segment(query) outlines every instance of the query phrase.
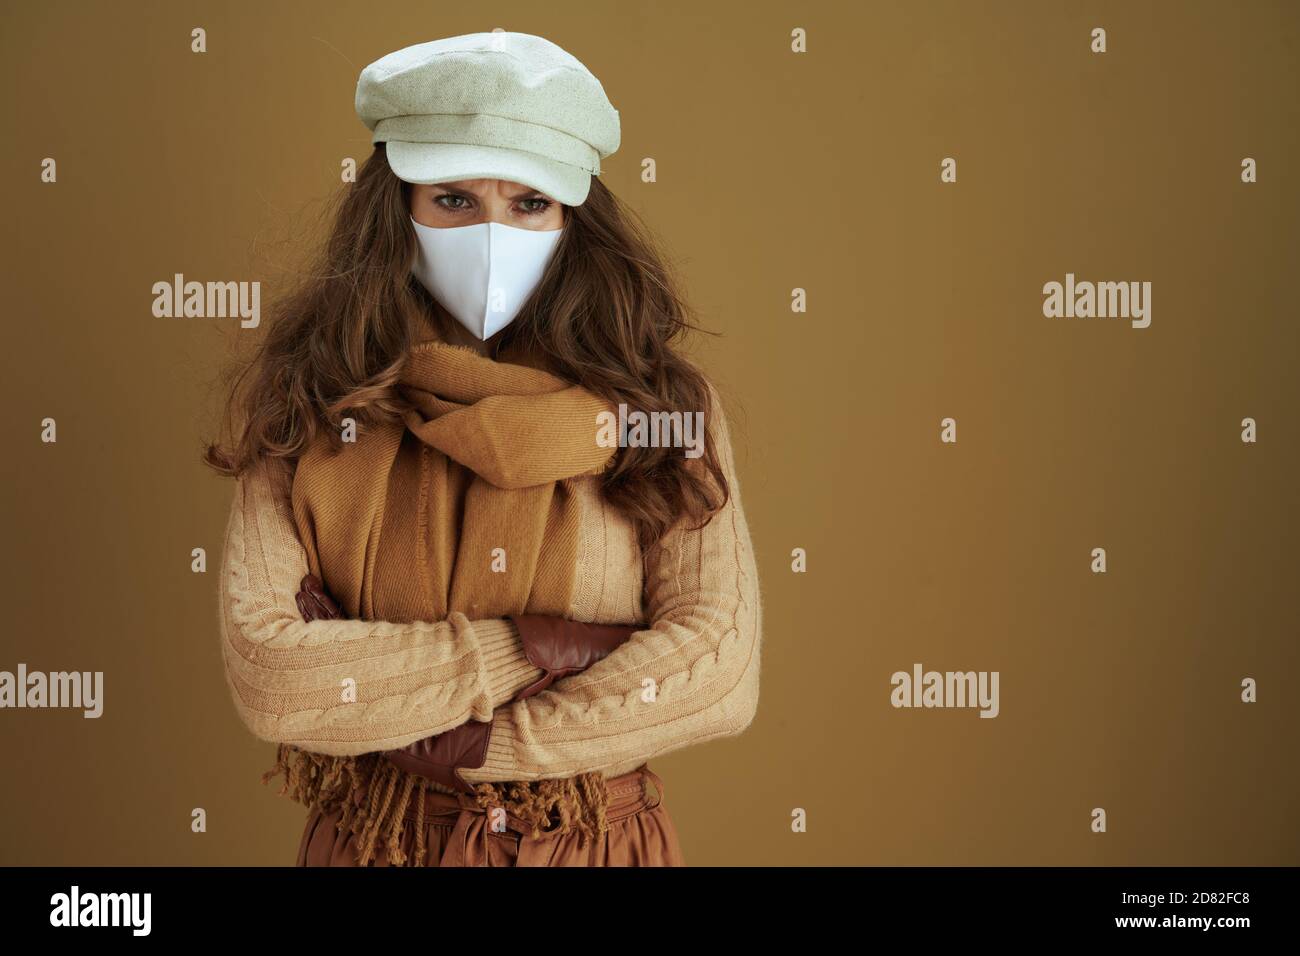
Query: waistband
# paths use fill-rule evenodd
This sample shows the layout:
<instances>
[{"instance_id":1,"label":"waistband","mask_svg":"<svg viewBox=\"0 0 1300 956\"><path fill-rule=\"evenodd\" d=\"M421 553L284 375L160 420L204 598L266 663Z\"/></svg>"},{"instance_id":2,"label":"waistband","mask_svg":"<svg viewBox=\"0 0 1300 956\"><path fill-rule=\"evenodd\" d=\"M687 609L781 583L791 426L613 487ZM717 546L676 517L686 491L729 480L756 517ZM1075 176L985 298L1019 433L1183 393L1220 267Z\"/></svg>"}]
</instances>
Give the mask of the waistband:
<instances>
[{"instance_id":1,"label":"waistband","mask_svg":"<svg viewBox=\"0 0 1300 956\"><path fill-rule=\"evenodd\" d=\"M646 809L657 807L664 800L665 790L662 779L645 764L627 773L606 780L608 799L605 818L611 823ZM493 814L493 821L499 830L503 814L505 827L520 834L531 834L532 827L500 807L480 807L473 796L462 793L447 793L431 790L426 792L425 809L425 823L436 817L455 818L463 813L482 815ZM414 805L407 808L407 819L414 819L418 814L418 807ZM653 784L656 793L652 796L648 793L647 783ZM543 838L551 831L543 830Z\"/></svg>"},{"instance_id":2,"label":"waistband","mask_svg":"<svg viewBox=\"0 0 1300 956\"><path fill-rule=\"evenodd\" d=\"M445 840L439 865L452 867L469 866L486 866L492 857L490 844L493 834L500 836L507 831L514 831L518 836L516 866L547 866L559 846L555 841L565 839L556 827L542 831L533 839L531 827L500 807L483 808L468 794L432 792L426 793L424 826L432 821L453 827ZM611 824L646 809L658 807L664 799L664 788L660 777L644 765L631 772L605 780L609 796L605 817ZM651 797L647 792L646 783L653 783L657 794Z\"/></svg>"}]
</instances>

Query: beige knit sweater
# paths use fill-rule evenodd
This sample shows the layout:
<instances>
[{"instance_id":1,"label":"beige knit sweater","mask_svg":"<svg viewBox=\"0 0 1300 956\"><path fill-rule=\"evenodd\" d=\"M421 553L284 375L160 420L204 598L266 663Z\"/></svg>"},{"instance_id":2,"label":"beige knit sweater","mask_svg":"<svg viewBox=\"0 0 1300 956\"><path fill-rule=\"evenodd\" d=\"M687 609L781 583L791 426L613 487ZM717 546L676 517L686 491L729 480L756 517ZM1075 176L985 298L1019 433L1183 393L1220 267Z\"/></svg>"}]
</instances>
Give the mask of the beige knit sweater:
<instances>
[{"instance_id":1,"label":"beige knit sweater","mask_svg":"<svg viewBox=\"0 0 1300 956\"><path fill-rule=\"evenodd\" d=\"M290 502L291 471L284 466L260 466L238 479L226 534L220 590L220 627L227 682L242 721L259 738L332 755L352 755L397 748L472 720L493 721L485 766L463 775L474 782L564 777L595 770L614 777L680 747L742 732L755 716L759 687L761 608L756 569L725 418L715 404L715 437L732 498L704 529L691 531L683 521L643 556L630 522L602 500L595 476L568 481L583 505L577 571L569 620L595 623L648 625L605 659L534 697L502 707L542 673L526 660L515 627L506 619L475 619L457 612L444 621L407 624L345 620L303 622L294 601L308 562L295 530Z\"/></svg>"}]
</instances>

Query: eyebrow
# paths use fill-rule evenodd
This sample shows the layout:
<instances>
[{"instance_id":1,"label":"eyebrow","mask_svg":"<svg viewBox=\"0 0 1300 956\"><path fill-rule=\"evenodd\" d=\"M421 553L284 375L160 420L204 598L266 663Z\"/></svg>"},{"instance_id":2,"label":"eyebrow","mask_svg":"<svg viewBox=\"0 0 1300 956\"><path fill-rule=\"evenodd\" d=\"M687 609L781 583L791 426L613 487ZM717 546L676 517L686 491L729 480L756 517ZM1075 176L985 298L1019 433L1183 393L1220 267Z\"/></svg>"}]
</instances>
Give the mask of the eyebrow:
<instances>
[{"instance_id":1,"label":"eyebrow","mask_svg":"<svg viewBox=\"0 0 1300 956\"><path fill-rule=\"evenodd\" d=\"M449 193L477 198L477 194L465 189L459 188L446 183L433 184L436 188L441 189ZM512 199L517 200L534 196L538 196L546 198L546 194L539 190L530 188L525 188L525 190L510 197Z\"/></svg>"}]
</instances>

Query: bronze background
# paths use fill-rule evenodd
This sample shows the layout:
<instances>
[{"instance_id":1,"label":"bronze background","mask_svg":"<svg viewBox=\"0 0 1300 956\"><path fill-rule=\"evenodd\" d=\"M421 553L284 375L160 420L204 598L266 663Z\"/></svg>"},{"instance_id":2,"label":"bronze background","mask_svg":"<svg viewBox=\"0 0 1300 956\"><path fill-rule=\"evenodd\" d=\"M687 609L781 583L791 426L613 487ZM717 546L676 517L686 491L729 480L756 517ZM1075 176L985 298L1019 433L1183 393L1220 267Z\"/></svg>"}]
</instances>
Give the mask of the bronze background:
<instances>
[{"instance_id":1,"label":"bronze background","mask_svg":"<svg viewBox=\"0 0 1300 956\"><path fill-rule=\"evenodd\" d=\"M1298 864L1297 548L1300 429L1296 314L1300 8L1290 3L491 3L5 3L3 8L5 409L0 418L5 467L1 669L105 671L105 715L95 722L70 711L0 710L0 864L292 864L306 812L258 783L273 754L239 724L222 679L215 592L232 485L198 463L218 407L217 374L245 335L235 320L153 318L151 285L172 277L263 282L263 311L319 232L319 202L340 186L340 161L371 149L352 105L358 71L379 56L415 42L498 27L548 36L592 68L623 117L623 142L603 178L663 235L714 338L693 350L727 397L765 603L760 713L748 732L655 759L690 864ZM928 668L1001 671L1001 715L891 709L889 676L919 661ZM1041 286L1070 272L1082 279L1152 281L1152 325L1043 318ZM958 444L938 442L943 417L958 419ZM1090 574L1090 550L1107 548L1109 573ZM1239 441L1244 416L1259 421L1258 445ZM1107 28L1109 52L1089 52L1092 27ZM791 548L808 549L808 573L790 573ZM38 440L43 417L58 419L58 444ZM939 183L939 162L957 158L958 183ZM1107 808L1108 833L1090 833L1091 808ZM808 54L789 52L792 28L808 30ZM1258 704L1238 700L1245 676L1259 681ZM208 833L190 833L191 808L207 809ZM190 572L191 548L207 548L207 574ZM1245 156L1259 161L1259 183L1240 183ZM58 160L58 184L40 182L42 158ZM790 312L792 288L808 289L808 313ZM657 159L658 183L640 182L641 158ZM189 52L193 27L207 29L208 53ZM808 810L808 833L791 833L793 808Z\"/></svg>"}]
</instances>

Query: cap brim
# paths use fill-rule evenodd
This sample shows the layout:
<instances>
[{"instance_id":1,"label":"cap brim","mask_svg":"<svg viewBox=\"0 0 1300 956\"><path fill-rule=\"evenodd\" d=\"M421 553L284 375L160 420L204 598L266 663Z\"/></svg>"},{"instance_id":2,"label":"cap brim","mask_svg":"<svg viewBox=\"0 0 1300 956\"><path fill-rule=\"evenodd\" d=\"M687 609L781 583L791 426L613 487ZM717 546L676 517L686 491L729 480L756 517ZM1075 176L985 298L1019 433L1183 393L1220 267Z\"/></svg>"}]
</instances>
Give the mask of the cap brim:
<instances>
[{"instance_id":1,"label":"cap brim","mask_svg":"<svg viewBox=\"0 0 1300 956\"><path fill-rule=\"evenodd\" d=\"M447 143L422 143L390 140L386 144L386 155L390 167L398 178L410 183L427 184L482 178L500 179L521 183L542 192L566 205L577 206L584 202L589 192L591 175L585 170L531 153L498 147Z\"/></svg>"}]
</instances>

